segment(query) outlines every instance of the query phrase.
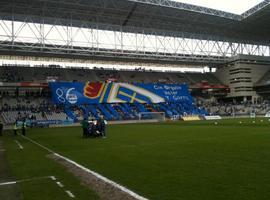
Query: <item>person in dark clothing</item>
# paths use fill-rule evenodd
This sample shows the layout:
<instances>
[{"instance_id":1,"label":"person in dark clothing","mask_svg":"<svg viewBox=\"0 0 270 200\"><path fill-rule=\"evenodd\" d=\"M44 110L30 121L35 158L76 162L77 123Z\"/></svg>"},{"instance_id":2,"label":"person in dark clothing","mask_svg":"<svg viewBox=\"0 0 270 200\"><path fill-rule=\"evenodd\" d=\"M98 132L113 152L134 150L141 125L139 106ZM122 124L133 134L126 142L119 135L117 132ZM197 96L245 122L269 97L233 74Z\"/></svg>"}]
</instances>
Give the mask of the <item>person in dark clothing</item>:
<instances>
[{"instance_id":1,"label":"person in dark clothing","mask_svg":"<svg viewBox=\"0 0 270 200\"><path fill-rule=\"evenodd\" d=\"M24 120L22 124L22 135L25 136L26 134L26 121Z\"/></svg>"},{"instance_id":2,"label":"person in dark clothing","mask_svg":"<svg viewBox=\"0 0 270 200\"><path fill-rule=\"evenodd\" d=\"M4 135L3 134L3 124L0 120L0 136Z\"/></svg>"},{"instance_id":3,"label":"person in dark clothing","mask_svg":"<svg viewBox=\"0 0 270 200\"><path fill-rule=\"evenodd\" d=\"M88 125L88 137L93 137L95 134L96 129L93 118Z\"/></svg>"},{"instance_id":4,"label":"person in dark clothing","mask_svg":"<svg viewBox=\"0 0 270 200\"><path fill-rule=\"evenodd\" d=\"M98 127L98 131L100 132L100 136L103 136L101 137L106 138L106 125L105 121L103 117L101 117L98 121L97 125Z\"/></svg>"},{"instance_id":5,"label":"person in dark clothing","mask_svg":"<svg viewBox=\"0 0 270 200\"><path fill-rule=\"evenodd\" d=\"M87 136L87 135L88 129L87 131L88 127L88 122L86 118L81 122L81 123L83 131L83 137L86 138Z\"/></svg>"},{"instance_id":6,"label":"person in dark clothing","mask_svg":"<svg viewBox=\"0 0 270 200\"><path fill-rule=\"evenodd\" d=\"M13 131L14 129L14 135L17 136L17 128L18 130L17 125L17 120L14 124Z\"/></svg>"}]
</instances>

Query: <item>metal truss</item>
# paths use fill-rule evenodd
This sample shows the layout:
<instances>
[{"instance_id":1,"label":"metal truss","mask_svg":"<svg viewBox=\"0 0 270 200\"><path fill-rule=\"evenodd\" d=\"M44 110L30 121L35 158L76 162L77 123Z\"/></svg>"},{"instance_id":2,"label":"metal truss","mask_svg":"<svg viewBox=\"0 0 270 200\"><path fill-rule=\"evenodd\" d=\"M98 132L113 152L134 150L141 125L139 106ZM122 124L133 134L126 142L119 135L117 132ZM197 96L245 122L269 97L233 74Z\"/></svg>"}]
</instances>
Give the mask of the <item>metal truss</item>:
<instances>
[{"instance_id":1,"label":"metal truss","mask_svg":"<svg viewBox=\"0 0 270 200\"><path fill-rule=\"evenodd\" d=\"M207 40L220 40L240 43L269 44L265 36L267 31L265 27L251 28L249 23L242 23L235 20L231 20L231 18L237 19L242 16L207 8L167 0L82 0L13 0L2 0L0 3L0 16L6 20L23 21L29 17L29 23L36 23L55 24L67 26L81 27L88 23L87 27L93 27L98 29L111 30L126 32L165 35L171 35L177 37L195 38ZM191 12L180 12L186 10ZM204 13L202 15L195 13ZM204 16L206 14L211 16Z\"/></svg>"},{"instance_id":2,"label":"metal truss","mask_svg":"<svg viewBox=\"0 0 270 200\"><path fill-rule=\"evenodd\" d=\"M169 0L126 0L128 1L142 3L155 5L167 7L184 10L201 13L211 15L222 17L235 20L240 20L243 18L239 15L235 14L217 10L209 8L199 6L188 4L183 3Z\"/></svg>"},{"instance_id":3,"label":"metal truss","mask_svg":"<svg viewBox=\"0 0 270 200\"><path fill-rule=\"evenodd\" d=\"M231 19L235 20L240 21L250 16L269 5L270 5L270 0L265 0L247 11L240 15L235 14L217 10L205 7L198 6L190 4L187 4L170 0L126 0L128 1L140 3L150 4L155 5L167 7L184 10L201 13Z\"/></svg>"},{"instance_id":4,"label":"metal truss","mask_svg":"<svg viewBox=\"0 0 270 200\"><path fill-rule=\"evenodd\" d=\"M74 27L71 22L69 26L65 25L61 25L61 21L54 19L54 23L50 24L32 22L30 17L26 17L24 21L13 21L0 19L0 51L32 53L44 53L52 55L61 55L93 56L97 56L115 58L128 58L176 61L210 63L220 63L224 62L229 58L238 54L251 55L270 56L270 47L268 46L220 41L201 39L195 39L180 37L177 35L161 35L154 32L150 34L138 33L128 33L121 30L117 31L110 29L108 24L108 30L101 30L96 26L92 26L87 24L83 24L79 27Z\"/></svg>"},{"instance_id":5,"label":"metal truss","mask_svg":"<svg viewBox=\"0 0 270 200\"><path fill-rule=\"evenodd\" d=\"M242 16L241 14L242 18L246 18L254 14L260 10L264 8L265 8L265 7L270 5L270 0L264 0L264 1L255 6L242 14Z\"/></svg>"}]
</instances>

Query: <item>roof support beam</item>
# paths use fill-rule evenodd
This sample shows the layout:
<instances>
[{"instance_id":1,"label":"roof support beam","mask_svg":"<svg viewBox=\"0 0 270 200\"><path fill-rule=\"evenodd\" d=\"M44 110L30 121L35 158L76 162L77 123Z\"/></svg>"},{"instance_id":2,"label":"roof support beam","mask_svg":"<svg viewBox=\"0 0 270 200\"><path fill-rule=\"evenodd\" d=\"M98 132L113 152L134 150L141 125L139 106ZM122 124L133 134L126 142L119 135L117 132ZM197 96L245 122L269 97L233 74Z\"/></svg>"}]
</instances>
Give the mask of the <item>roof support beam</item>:
<instances>
[{"instance_id":1,"label":"roof support beam","mask_svg":"<svg viewBox=\"0 0 270 200\"><path fill-rule=\"evenodd\" d=\"M137 3L134 3L134 5L126 18L122 25L122 26L126 26L134 11L135 11L137 7Z\"/></svg>"},{"instance_id":2,"label":"roof support beam","mask_svg":"<svg viewBox=\"0 0 270 200\"><path fill-rule=\"evenodd\" d=\"M252 8L245 12L241 15L244 19L254 14L260 10L270 5L270 0L264 0L264 1L260 3Z\"/></svg>"},{"instance_id":3,"label":"roof support beam","mask_svg":"<svg viewBox=\"0 0 270 200\"><path fill-rule=\"evenodd\" d=\"M128 1L135 2L139 3L150 4L158 6L168 7L176 9L184 10L201 13L203 14L212 15L225 18L231 19L239 21L243 18L239 15L235 14L217 10L209 8L199 6L188 4L177 2L169 0L126 0Z\"/></svg>"},{"instance_id":4,"label":"roof support beam","mask_svg":"<svg viewBox=\"0 0 270 200\"><path fill-rule=\"evenodd\" d=\"M121 31L115 31L111 29L110 31L100 30L96 27L87 27L83 25L82 27L73 27L71 22L69 26L65 25L59 25L57 18L54 24L35 23L31 22L30 16L23 21L19 22L18 21L0 20L0 51L11 54L17 54L21 53L30 54L41 54L70 56L70 55L86 57L100 57L140 59L159 60L164 60L180 62L221 63L225 62L228 58L240 54L251 55L270 56L270 46L254 45L246 43L235 43L223 41L214 41L210 39L193 39L172 35L168 36L155 34L146 34L128 33Z\"/></svg>"}]
</instances>

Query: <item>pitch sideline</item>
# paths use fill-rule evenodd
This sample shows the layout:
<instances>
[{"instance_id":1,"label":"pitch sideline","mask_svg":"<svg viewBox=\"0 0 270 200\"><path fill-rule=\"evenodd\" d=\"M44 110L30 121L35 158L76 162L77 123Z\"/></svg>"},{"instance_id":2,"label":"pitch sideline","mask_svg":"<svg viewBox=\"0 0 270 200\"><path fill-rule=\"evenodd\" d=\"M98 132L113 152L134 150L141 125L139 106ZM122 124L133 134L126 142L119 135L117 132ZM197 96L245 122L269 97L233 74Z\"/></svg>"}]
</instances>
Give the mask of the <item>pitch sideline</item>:
<instances>
[{"instance_id":1,"label":"pitch sideline","mask_svg":"<svg viewBox=\"0 0 270 200\"><path fill-rule=\"evenodd\" d=\"M0 186L11 185L23 182L27 182L43 179L52 179L53 181L52 176L43 176L45 177L40 177L25 179L18 180L14 181L2 182L1 181Z\"/></svg>"},{"instance_id":2,"label":"pitch sideline","mask_svg":"<svg viewBox=\"0 0 270 200\"><path fill-rule=\"evenodd\" d=\"M41 144L33 140L26 136L21 135L24 139L28 140L33 143L44 149L49 152L71 164L72 164L84 171L94 176L98 179L106 183L111 185L125 193L126 193L134 198L138 200L148 200L148 199L138 194L123 186L105 177L98 173L87 168L72 160L57 153Z\"/></svg>"},{"instance_id":3,"label":"pitch sideline","mask_svg":"<svg viewBox=\"0 0 270 200\"><path fill-rule=\"evenodd\" d=\"M19 149L23 150L24 148L21 144L21 143L16 140L13 141L18 145Z\"/></svg>"},{"instance_id":4,"label":"pitch sideline","mask_svg":"<svg viewBox=\"0 0 270 200\"><path fill-rule=\"evenodd\" d=\"M12 185L24 182L28 182L44 179L51 179L54 183L55 181L57 185L61 188L65 187L64 186L61 182L58 182L56 178L54 177L56 176L46 176L42 177L39 177L26 179L16 180L17 181L2 182L0 183L0 187L3 186L5 186ZM76 197L72 192L68 190L64 190L67 195L71 198L76 198Z\"/></svg>"}]
</instances>

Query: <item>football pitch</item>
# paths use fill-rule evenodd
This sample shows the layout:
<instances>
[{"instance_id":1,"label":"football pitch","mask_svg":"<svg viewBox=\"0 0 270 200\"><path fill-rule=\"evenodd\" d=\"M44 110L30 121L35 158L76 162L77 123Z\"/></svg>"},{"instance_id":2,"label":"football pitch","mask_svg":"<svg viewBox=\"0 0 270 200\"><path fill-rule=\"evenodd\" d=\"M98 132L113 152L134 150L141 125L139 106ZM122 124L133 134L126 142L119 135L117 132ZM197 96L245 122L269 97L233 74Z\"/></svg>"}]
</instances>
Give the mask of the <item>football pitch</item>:
<instances>
[{"instance_id":1,"label":"football pitch","mask_svg":"<svg viewBox=\"0 0 270 200\"><path fill-rule=\"evenodd\" d=\"M211 121L189 122L168 122L156 124L111 125L107 127L108 138L82 139L81 127L32 129L27 129L27 137L55 152L60 154L81 165L102 175L148 199L159 200L270 200L270 120L256 118L258 119L245 119L223 120L217 122ZM63 200L72 198L81 200L92 199L100 199L97 192L86 185L68 169L50 157L51 152L20 136L13 136L12 131L6 131L0 141L0 199L50 200L55 199ZM18 182L2 185L1 183L8 183L14 181Z\"/></svg>"}]
</instances>

